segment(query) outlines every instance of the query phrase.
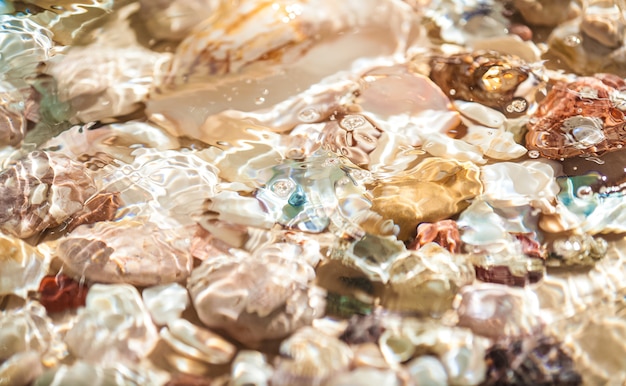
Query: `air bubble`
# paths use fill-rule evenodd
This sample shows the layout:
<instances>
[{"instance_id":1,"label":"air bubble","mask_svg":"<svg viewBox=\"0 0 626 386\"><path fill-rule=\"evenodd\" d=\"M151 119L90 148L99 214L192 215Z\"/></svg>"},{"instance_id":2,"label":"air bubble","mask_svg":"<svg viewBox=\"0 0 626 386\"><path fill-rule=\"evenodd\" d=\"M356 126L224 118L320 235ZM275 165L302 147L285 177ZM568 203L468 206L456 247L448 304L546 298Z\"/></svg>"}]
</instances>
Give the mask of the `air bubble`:
<instances>
[{"instance_id":1,"label":"air bubble","mask_svg":"<svg viewBox=\"0 0 626 386\"><path fill-rule=\"evenodd\" d=\"M290 180L278 180L272 184L270 189L278 196L282 198L286 198L291 194L295 187L295 183Z\"/></svg>"},{"instance_id":2,"label":"air bubble","mask_svg":"<svg viewBox=\"0 0 626 386\"><path fill-rule=\"evenodd\" d=\"M575 47L581 44L582 40L580 35L573 34L566 37L565 36L564 43L564 44L570 47Z\"/></svg>"},{"instance_id":3,"label":"air bubble","mask_svg":"<svg viewBox=\"0 0 626 386\"><path fill-rule=\"evenodd\" d=\"M535 150L530 150L528 153L528 155L529 157L534 159L539 158L540 154L539 151Z\"/></svg>"},{"instance_id":4,"label":"air bubble","mask_svg":"<svg viewBox=\"0 0 626 386\"><path fill-rule=\"evenodd\" d=\"M321 115L317 109L311 107L301 110L298 114L298 119L302 121L302 122L309 123L315 122L320 119Z\"/></svg>"}]
</instances>

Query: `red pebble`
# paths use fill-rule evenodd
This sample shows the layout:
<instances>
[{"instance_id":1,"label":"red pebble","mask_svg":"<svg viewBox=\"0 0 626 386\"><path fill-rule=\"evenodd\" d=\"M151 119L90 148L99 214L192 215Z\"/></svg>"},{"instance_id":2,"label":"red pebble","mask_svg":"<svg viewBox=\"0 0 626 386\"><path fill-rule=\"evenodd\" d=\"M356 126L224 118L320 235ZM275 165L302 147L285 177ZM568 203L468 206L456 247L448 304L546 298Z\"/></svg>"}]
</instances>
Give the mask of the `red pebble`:
<instances>
[{"instance_id":1,"label":"red pebble","mask_svg":"<svg viewBox=\"0 0 626 386\"><path fill-rule=\"evenodd\" d=\"M61 274L59 275L49 275L44 277L41 282L39 287L40 299L41 304L45 307L48 313L55 313L84 306L88 290L87 285L80 284L68 276Z\"/></svg>"}]
</instances>

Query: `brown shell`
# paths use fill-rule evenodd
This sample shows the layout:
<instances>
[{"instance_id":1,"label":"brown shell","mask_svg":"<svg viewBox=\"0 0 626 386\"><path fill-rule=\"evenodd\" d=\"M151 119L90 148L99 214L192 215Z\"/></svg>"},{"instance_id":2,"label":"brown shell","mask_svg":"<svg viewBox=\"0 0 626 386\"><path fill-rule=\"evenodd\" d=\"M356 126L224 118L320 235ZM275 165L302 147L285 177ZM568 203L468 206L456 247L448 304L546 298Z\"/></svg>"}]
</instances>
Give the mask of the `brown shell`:
<instances>
[{"instance_id":1,"label":"brown shell","mask_svg":"<svg viewBox=\"0 0 626 386\"><path fill-rule=\"evenodd\" d=\"M617 103L610 99L615 93L626 90L622 79L612 75L605 74L597 77L581 77L570 83L559 83L554 86L539 106L536 112L530 120L526 137L526 145L529 150L537 150L541 156L552 159L569 158L584 155L596 155L620 149L626 142L626 121L625 112L619 108ZM575 130L583 126L590 126L588 122L595 123L593 127L597 139L590 142L581 141L576 135ZM570 129L567 127L576 123L580 121L577 127Z\"/></svg>"},{"instance_id":2,"label":"brown shell","mask_svg":"<svg viewBox=\"0 0 626 386\"><path fill-rule=\"evenodd\" d=\"M443 220L433 223L423 223L418 225L417 230L417 236L414 242L408 248L416 250L428 243L435 242L452 253L461 253L461 241L460 234L455 220Z\"/></svg>"},{"instance_id":3,"label":"brown shell","mask_svg":"<svg viewBox=\"0 0 626 386\"><path fill-rule=\"evenodd\" d=\"M378 141L382 134L382 130L364 116L357 114L348 114L337 117L337 119L329 121L325 126L322 133L323 137L322 143L324 147L334 152L346 157L355 164L362 167L367 167L370 162L369 154L376 149Z\"/></svg>"},{"instance_id":4,"label":"brown shell","mask_svg":"<svg viewBox=\"0 0 626 386\"><path fill-rule=\"evenodd\" d=\"M40 284L39 290L40 296L40 302L46 309L48 313L52 313L61 312L66 310L80 307L85 305L88 288L86 284L80 283L65 275L61 274L57 275L49 275L43 278Z\"/></svg>"},{"instance_id":5,"label":"brown shell","mask_svg":"<svg viewBox=\"0 0 626 386\"><path fill-rule=\"evenodd\" d=\"M465 53L448 56L437 56L432 59L430 77L443 91L453 99L477 102L508 114L507 108L514 99L518 86L529 78L531 72L529 66L516 57L504 55L489 51L479 51L472 53Z\"/></svg>"},{"instance_id":6,"label":"brown shell","mask_svg":"<svg viewBox=\"0 0 626 386\"><path fill-rule=\"evenodd\" d=\"M58 226L75 214L81 211L85 203L96 191L94 182L87 169L81 164L71 160L63 155L39 151L34 151L7 169L0 173L0 230L22 238L26 238L40 233L48 228Z\"/></svg>"},{"instance_id":7,"label":"brown shell","mask_svg":"<svg viewBox=\"0 0 626 386\"><path fill-rule=\"evenodd\" d=\"M9 145L14 146L19 144L24 137L26 129L26 119L23 114L21 114L3 103L0 106L0 146L5 145ZM4 100L6 96L5 93L0 93L0 100Z\"/></svg>"}]
</instances>

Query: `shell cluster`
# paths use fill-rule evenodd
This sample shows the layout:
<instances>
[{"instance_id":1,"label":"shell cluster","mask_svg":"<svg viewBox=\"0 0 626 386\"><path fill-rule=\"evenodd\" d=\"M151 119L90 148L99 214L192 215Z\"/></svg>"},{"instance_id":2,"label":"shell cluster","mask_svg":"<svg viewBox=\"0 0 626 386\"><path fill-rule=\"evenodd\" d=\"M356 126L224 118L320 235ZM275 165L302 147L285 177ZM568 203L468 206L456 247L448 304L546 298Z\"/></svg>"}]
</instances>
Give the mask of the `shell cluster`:
<instances>
[{"instance_id":1,"label":"shell cluster","mask_svg":"<svg viewBox=\"0 0 626 386\"><path fill-rule=\"evenodd\" d=\"M620 0L340 0L58 0L0 1L0 386L79 385L231 386L616 385L626 383L626 117L626 5Z\"/></svg>"}]
</instances>

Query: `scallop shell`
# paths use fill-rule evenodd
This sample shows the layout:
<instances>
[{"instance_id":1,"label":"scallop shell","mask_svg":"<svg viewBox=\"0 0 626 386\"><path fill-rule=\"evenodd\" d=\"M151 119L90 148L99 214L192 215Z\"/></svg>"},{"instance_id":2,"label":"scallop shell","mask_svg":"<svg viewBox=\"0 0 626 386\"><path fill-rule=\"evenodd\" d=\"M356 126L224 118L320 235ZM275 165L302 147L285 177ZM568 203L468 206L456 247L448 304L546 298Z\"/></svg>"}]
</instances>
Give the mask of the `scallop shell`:
<instances>
[{"instance_id":1,"label":"scallop shell","mask_svg":"<svg viewBox=\"0 0 626 386\"><path fill-rule=\"evenodd\" d=\"M231 369L231 380L228 386L244 386L252 384L256 386L268 386L274 370L271 365L268 364L265 357L261 352L249 350L240 350L234 360Z\"/></svg>"},{"instance_id":2,"label":"scallop shell","mask_svg":"<svg viewBox=\"0 0 626 386\"><path fill-rule=\"evenodd\" d=\"M470 328L477 334L492 338L515 337L526 336L531 334L542 327L543 323L539 311L539 304L536 294L532 292L496 284L482 283L466 287L461 290L462 299L457 308L459 316L459 325Z\"/></svg>"},{"instance_id":3,"label":"scallop shell","mask_svg":"<svg viewBox=\"0 0 626 386\"><path fill-rule=\"evenodd\" d=\"M287 386L294 385L313 386L323 384L325 380L340 372L347 370L351 362L353 354L348 345L336 338L326 335L322 332L310 327L304 327L281 343L280 350L281 356L276 360L275 371L270 382L274 386Z\"/></svg>"},{"instance_id":4,"label":"scallop shell","mask_svg":"<svg viewBox=\"0 0 626 386\"><path fill-rule=\"evenodd\" d=\"M47 71L57 80L61 101L69 101L76 112L76 117L83 122L95 121L107 118L129 114L138 109L141 103L146 99L155 75L164 71L171 57L169 53L158 53L138 47L128 48L121 48L99 47L95 50L90 47L82 48L75 47L61 60L52 64Z\"/></svg>"},{"instance_id":5,"label":"scallop shell","mask_svg":"<svg viewBox=\"0 0 626 386\"><path fill-rule=\"evenodd\" d=\"M142 298L156 325L165 325L180 318L182 313L189 306L189 296L186 288L177 283L170 283L147 288L142 291Z\"/></svg>"},{"instance_id":6,"label":"scallop shell","mask_svg":"<svg viewBox=\"0 0 626 386\"><path fill-rule=\"evenodd\" d=\"M35 151L0 173L0 229L17 237L24 238L39 234L48 228L58 226L83 209L85 203L96 191L95 183L88 171L83 165L71 160L65 156L53 153Z\"/></svg>"},{"instance_id":7,"label":"scallop shell","mask_svg":"<svg viewBox=\"0 0 626 386\"><path fill-rule=\"evenodd\" d=\"M529 122L526 138L526 145L528 149L537 151L541 156L552 159L559 159L568 158L584 155L588 156L617 150L626 144L626 117L624 112L619 108L620 104L612 100L611 95L622 94L626 93L626 82L614 75L605 75L601 77L579 77L576 81L569 83L558 82L550 91L547 96L540 104L537 110Z\"/></svg>"},{"instance_id":8,"label":"scallop shell","mask_svg":"<svg viewBox=\"0 0 626 386\"><path fill-rule=\"evenodd\" d=\"M474 164L467 162L463 163L456 161L433 157L425 159L405 177L396 177L381 181L371 192L373 196L373 210L381 214L384 218L393 220L400 228L399 239L406 240L412 237L419 223L443 220L459 212L467 206L466 202L482 192L482 185L478 178L479 170Z\"/></svg>"},{"instance_id":9,"label":"scallop shell","mask_svg":"<svg viewBox=\"0 0 626 386\"><path fill-rule=\"evenodd\" d=\"M175 228L162 228L146 219L133 219L128 218L118 221L107 221L89 225L82 225L64 238L59 240L55 254L63 261L66 271L78 277L84 277L91 281L110 283L126 283L141 286L148 286L173 282L183 280L191 273L192 259L187 231L181 227Z\"/></svg>"},{"instance_id":10,"label":"scallop shell","mask_svg":"<svg viewBox=\"0 0 626 386\"><path fill-rule=\"evenodd\" d=\"M311 284L316 275L310 263L316 263L321 257L318 250L307 251L298 245L283 243L267 245L256 250L251 255L244 252L239 252L233 255L224 254L208 258L192 272L188 285L192 300L201 321L209 327L222 329L235 339L247 345L253 345L265 339L272 339L284 337L302 326L310 324L313 319L322 316L325 304L324 291Z\"/></svg>"},{"instance_id":11,"label":"scallop shell","mask_svg":"<svg viewBox=\"0 0 626 386\"><path fill-rule=\"evenodd\" d=\"M74 325L67 333L65 340L71 353L77 358L82 359L88 362L104 366L126 361L132 363L147 356L157 343L158 334L136 288L127 284L118 284L110 285L96 284L91 287L86 300L86 307L79 309L77 319Z\"/></svg>"},{"instance_id":12,"label":"scallop shell","mask_svg":"<svg viewBox=\"0 0 626 386\"><path fill-rule=\"evenodd\" d=\"M45 258L38 250L18 239L13 237L0 234L0 295L14 294L23 298L27 297L29 291L35 291L39 287L39 283L47 273L49 265L49 259Z\"/></svg>"},{"instance_id":13,"label":"scallop shell","mask_svg":"<svg viewBox=\"0 0 626 386\"><path fill-rule=\"evenodd\" d=\"M184 356L211 364L224 364L229 363L235 354L236 347L218 335L206 329L194 325L183 319L177 319L168 323L167 327L161 328L160 333L161 339L167 343L174 350Z\"/></svg>"},{"instance_id":14,"label":"scallop shell","mask_svg":"<svg viewBox=\"0 0 626 386\"><path fill-rule=\"evenodd\" d=\"M505 114L522 114L534 100L534 96L532 92L540 83L533 73L528 65L515 56L503 55L493 51L477 51L471 54L467 53L435 57L431 61L431 70L430 77L443 91L447 95L456 100L473 101L498 110ZM522 109L514 108L514 101L523 99L526 106Z\"/></svg>"}]
</instances>

